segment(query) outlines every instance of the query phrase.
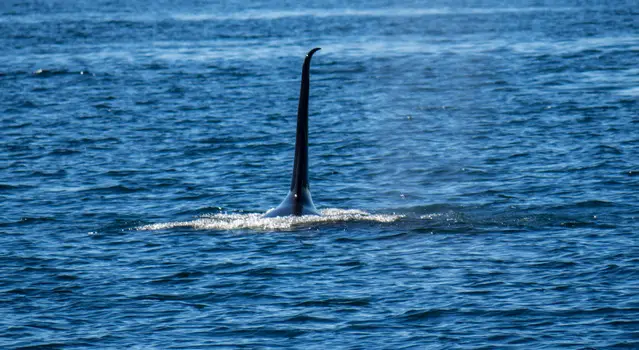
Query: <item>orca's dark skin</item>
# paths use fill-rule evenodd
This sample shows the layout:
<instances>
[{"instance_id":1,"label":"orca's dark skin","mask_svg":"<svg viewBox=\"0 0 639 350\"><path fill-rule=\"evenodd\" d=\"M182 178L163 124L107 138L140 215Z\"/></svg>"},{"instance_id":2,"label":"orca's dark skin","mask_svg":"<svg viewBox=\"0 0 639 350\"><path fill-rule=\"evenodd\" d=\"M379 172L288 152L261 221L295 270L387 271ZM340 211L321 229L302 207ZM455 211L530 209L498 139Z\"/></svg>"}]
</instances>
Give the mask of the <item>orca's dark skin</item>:
<instances>
[{"instance_id":1,"label":"orca's dark skin","mask_svg":"<svg viewBox=\"0 0 639 350\"><path fill-rule=\"evenodd\" d=\"M313 48L306 56L303 64L301 85L298 109L297 122L297 129L293 172L290 190L288 194L278 207L266 213L263 217L299 216L306 215L321 215L313 203L310 191L308 176L308 113L309 91L309 76L310 64L312 55L321 48Z\"/></svg>"}]
</instances>

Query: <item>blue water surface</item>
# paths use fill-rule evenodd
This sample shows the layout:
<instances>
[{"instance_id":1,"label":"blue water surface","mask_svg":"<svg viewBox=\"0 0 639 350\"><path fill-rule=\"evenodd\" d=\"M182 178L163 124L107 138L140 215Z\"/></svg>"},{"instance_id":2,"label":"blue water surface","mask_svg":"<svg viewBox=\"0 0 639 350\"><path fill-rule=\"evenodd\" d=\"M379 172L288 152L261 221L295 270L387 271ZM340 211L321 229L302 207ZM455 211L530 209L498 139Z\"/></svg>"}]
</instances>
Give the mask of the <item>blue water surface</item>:
<instances>
[{"instance_id":1,"label":"blue water surface","mask_svg":"<svg viewBox=\"0 0 639 350\"><path fill-rule=\"evenodd\" d=\"M0 316L0 349L198 349L202 348L407 349L553 348L570 349L639 348L639 8L635 1L454 1L258 2L177 2L130 0L73 1L69 0L9 1L0 3ZM261 219L258 215L280 203L290 184L301 64L306 51L322 46L312 61L310 115L310 178L315 204L328 215L323 219Z\"/></svg>"}]
</instances>

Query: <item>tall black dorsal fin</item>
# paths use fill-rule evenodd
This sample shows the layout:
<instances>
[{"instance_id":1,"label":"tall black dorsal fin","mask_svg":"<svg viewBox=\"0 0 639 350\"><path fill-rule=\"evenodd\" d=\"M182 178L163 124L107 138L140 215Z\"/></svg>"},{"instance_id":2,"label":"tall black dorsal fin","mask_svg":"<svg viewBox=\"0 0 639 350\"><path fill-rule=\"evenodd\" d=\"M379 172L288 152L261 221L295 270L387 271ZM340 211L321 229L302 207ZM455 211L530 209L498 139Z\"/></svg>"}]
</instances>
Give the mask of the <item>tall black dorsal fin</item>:
<instances>
[{"instance_id":1,"label":"tall black dorsal fin","mask_svg":"<svg viewBox=\"0 0 639 350\"><path fill-rule=\"evenodd\" d=\"M290 190L298 194L303 188L309 188L308 173L308 114L310 81L310 66L312 55L321 48L313 48L306 56L303 64L301 84L298 108L295 153L294 163L291 186Z\"/></svg>"},{"instance_id":2,"label":"tall black dorsal fin","mask_svg":"<svg viewBox=\"0 0 639 350\"><path fill-rule=\"evenodd\" d=\"M314 215L320 215L313 203L311 196L308 178L308 115L310 80L310 65L313 54L321 48L313 48L306 56L303 65L298 109L295 153L293 170L290 190L287 196L278 207L273 210L266 213L264 217Z\"/></svg>"}]
</instances>

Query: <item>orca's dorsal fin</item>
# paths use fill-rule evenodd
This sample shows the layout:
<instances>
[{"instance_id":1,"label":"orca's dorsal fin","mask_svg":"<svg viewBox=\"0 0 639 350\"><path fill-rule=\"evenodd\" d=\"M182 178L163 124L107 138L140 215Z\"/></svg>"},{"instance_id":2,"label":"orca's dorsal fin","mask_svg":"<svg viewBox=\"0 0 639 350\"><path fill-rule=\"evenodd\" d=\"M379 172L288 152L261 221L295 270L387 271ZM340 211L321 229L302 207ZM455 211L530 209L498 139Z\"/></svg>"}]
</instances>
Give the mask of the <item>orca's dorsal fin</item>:
<instances>
[{"instance_id":1,"label":"orca's dorsal fin","mask_svg":"<svg viewBox=\"0 0 639 350\"><path fill-rule=\"evenodd\" d=\"M314 215L320 215L313 203L311 196L308 178L308 113L310 82L310 66L312 55L321 48L313 48L306 56L303 65L297 119L295 154L291 184L289 193L279 206L273 210L266 213L264 217Z\"/></svg>"}]
</instances>

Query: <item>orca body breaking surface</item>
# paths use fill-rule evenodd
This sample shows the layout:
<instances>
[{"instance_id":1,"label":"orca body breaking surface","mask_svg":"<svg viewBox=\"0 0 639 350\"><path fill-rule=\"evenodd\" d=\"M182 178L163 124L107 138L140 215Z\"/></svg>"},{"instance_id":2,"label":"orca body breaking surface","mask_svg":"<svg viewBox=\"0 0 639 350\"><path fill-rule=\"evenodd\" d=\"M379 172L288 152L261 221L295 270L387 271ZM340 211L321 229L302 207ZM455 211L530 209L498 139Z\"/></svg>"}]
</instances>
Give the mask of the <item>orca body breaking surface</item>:
<instances>
[{"instance_id":1,"label":"orca body breaking surface","mask_svg":"<svg viewBox=\"0 0 639 350\"><path fill-rule=\"evenodd\" d=\"M303 64L301 84L298 108L295 153L291 186L288 194L278 207L264 214L264 217L299 216L306 215L320 215L312 200L308 176L308 115L310 64L312 55L321 48L313 48L306 56Z\"/></svg>"}]
</instances>

